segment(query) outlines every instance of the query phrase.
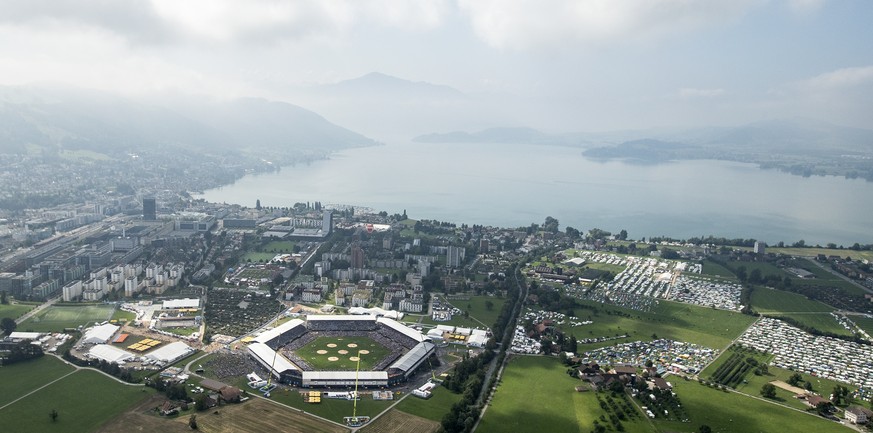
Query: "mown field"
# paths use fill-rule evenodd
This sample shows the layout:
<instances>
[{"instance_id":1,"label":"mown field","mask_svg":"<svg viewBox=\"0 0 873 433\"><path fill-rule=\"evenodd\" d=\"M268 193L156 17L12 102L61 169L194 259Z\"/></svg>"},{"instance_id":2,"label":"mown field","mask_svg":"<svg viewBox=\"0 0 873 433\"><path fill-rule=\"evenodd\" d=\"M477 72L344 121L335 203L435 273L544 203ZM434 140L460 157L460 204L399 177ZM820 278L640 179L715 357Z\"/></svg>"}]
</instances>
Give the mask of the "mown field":
<instances>
[{"instance_id":1,"label":"mown field","mask_svg":"<svg viewBox=\"0 0 873 433\"><path fill-rule=\"evenodd\" d=\"M604 411L600 408L595 394L591 392L576 393L574 387L581 384L580 380L566 374L566 369L556 358L546 357L520 356L512 359L505 370L492 402L480 424L477 432L487 433L496 432L588 432L594 430L594 423ZM622 422L626 432L651 432L649 422L640 419Z\"/></svg>"},{"instance_id":2,"label":"mown field","mask_svg":"<svg viewBox=\"0 0 873 433\"><path fill-rule=\"evenodd\" d=\"M439 430L440 426L439 422L412 415L393 409L359 430L363 433L406 433L410 432L419 433L433 433ZM416 397L410 397L405 400L408 400Z\"/></svg>"},{"instance_id":3,"label":"mown field","mask_svg":"<svg viewBox=\"0 0 873 433\"><path fill-rule=\"evenodd\" d=\"M839 335L852 336L854 333L841 326L830 313L808 313L806 314L794 314L774 315L774 317L787 317L805 325L811 327L818 329L819 331L833 333Z\"/></svg>"},{"instance_id":4,"label":"mown field","mask_svg":"<svg viewBox=\"0 0 873 433\"><path fill-rule=\"evenodd\" d=\"M458 402L461 398L461 394L455 394L443 387L438 387L434 389L433 394L429 399L425 400L414 396L410 396L406 398L395 407L395 409L403 412L434 421L440 422L445 414L448 413L452 405Z\"/></svg>"},{"instance_id":5,"label":"mown field","mask_svg":"<svg viewBox=\"0 0 873 433\"><path fill-rule=\"evenodd\" d=\"M436 322L432 320L431 316L425 316L420 323L433 324L442 324L456 326L478 328L486 327L491 328L495 323L506 300L505 298L488 296L471 296L469 300L448 300L449 303L458 308L469 313L469 318L463 315L455 315L451 321L443 322ZM487 306L489 301L492 306L489 310Z\"/></svg>"},{"instance_id":6,"label":"mown field","mask_svg":"<svg viewBox=\"0 0 873 433\"><path fill-rule=\"evenodd\" d=\"M16 319L27 312L34 308L34 305L18 304L0 304L0 318L9 318Z\"/></svg>"},{"instance_id":7,"label":"mown field","mask_svg":"<svg viewBox=\"0 0 873 433\"><path fill-rule=\"evenodd\" d=\"M72 372L74 368L52 356L44 356L31 361L18 363L7 366L0 367L0 405L1 407L35 389Z\"/></svg>"},{"instance_id":8,"label":"mown field","mask_svg":"<svg viewBox=\"0 0 873 433\"><path fill-rule=\"evenodd\" d=\"M18 326L18 330L25 331L48 332L56 332L63 331L64 328L75 328L79 326L88 326L96 322L100 322L108 320L112 317L116 306L100 304L101 305L63 306L53 305L41 311Z\"/></svg>"},{"instance_id":9,"label":"mown field","mask_svg":"<svg viewBox=\"0 0 873 433\"><path fill-rule=\"evenodd\" d=\"M739 313L661 300L656 308L650 312L643 312L595 303L587 302L581 303L597 308L596 313L589 309L577 308L576 315L584 320L592 320L593 324L572 328L564 328L565 332L575 335L578 339L625 334L629 334L629 338L594 344L579 345L580 351L631 341L647 341L656 338L666 338L699 344L716 349L723 349L738 336L754 321L754 317Z\"/></svg>"},{"instance_id":10,"label":"mown field","mask_svg":"<svg viewBox=\"0 0 873 433\"><path fill-rule=\"evenodd\" d=\"M19 433L44 432L87 433L95 430L101 425L132 406L152 395L153 389L140 386L131 386L123 385L97 372L90 370L80 370L0 410L0 425L7 431ZM54 422L49 415L53 409L59 414Z\"/></svg>"},{"instance_id":11,"label":"mown field","mask_svg":"<svg viewBox=\"0 0 873 433\"><path fill-rule=\"evenodd\" d=\"M670 381L691 418L691 423L663 421L654 421L660 431L669 431L681 433L697 433L701 425L707 425L715 432L738 432L783 433L787 430L822 433L846 433L851 431L849 428L828 420L766 401L731 392L720 391L699 384L695 381L677 380Z\"/></svg>"},{"instance_id":12,"label":"mown field","mask_svg":"<svg viewBox=\"0 0 873 433\"><path fill-rule=\"evenodd\" d=\"M364 371L372 370L373 366L389 354L389 349L369 338L360 336L348 337L320 337L296 351L296 354L305 360L314 368L320 370L356 370L358 362L349 359L357 356L359 350L365 350L369 352L360 356L360 369ZM330 358L336 358L333 362ZM320 351L325 353L318 353Z\"/></svg>"},{"instance_id":13,"label":"mown field","mask_svg":"<svg viewBox=\"0 0 873 433\"><path fill-rule=\"evenodd\" d=\"M217 411L211 411L197 414L198 430L207 433L233 433L242 432L251 433L272 432L305 433L337 433L350 431L347 428L308 416L300 412L257 398L241 404L223 406ZM180 417L179 422L188 423L188 417Z\"/></svg>"},{"instance_id":14,"label":"mown field","mask_svg":"<svg viewBox=\"0 0 873 433\"><path fill-rule=\"evenodd\" d=\"M802 295L794 293L762 287L756 287L752 293L751 300L753 309L762 314L771 313L808 312L821 312L828 313L836 309L818 301L811 300Z\"/></svg>"},{"instance_id":15,"label":"mown field","mask_svg":"<svg viewBox=\"0 0 873 433\"><path fill-rule=\"evenodd\" d=\"M854 259L862 259L873 260L873 251L859 251L844 249L810 248L789 248L767 247L766 251L768 252L779 253L794 256L810 257L812 258L817 257L820 253L826 256L837 255L841 257L851 257Z\"/></svg>"}]
</instances>

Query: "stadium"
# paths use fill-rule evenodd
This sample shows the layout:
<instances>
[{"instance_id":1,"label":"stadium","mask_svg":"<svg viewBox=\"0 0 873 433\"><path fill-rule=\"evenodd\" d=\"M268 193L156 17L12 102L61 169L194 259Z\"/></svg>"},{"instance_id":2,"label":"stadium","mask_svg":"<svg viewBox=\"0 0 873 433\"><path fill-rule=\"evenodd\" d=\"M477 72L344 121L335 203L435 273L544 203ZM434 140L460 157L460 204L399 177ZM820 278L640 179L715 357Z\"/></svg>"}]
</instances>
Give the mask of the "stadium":
<instances>
[{"instance_id":1,"label":"stadium","mask_svg":"<svg viewBox=\"0 0 873 433\"><path fill-rule=\"evenodd\" d=\"M435 353L436 347L427 336L396 321L385 317L346 315L333 315L323 316L309 315L306 321L294 319L259 335L248 347L248 353L280 382L305 388L320 388L353 387L357 379L358 386L368 388L393 386L404 382L426 363L429 357Z\"/></svg>"}]
</instances>

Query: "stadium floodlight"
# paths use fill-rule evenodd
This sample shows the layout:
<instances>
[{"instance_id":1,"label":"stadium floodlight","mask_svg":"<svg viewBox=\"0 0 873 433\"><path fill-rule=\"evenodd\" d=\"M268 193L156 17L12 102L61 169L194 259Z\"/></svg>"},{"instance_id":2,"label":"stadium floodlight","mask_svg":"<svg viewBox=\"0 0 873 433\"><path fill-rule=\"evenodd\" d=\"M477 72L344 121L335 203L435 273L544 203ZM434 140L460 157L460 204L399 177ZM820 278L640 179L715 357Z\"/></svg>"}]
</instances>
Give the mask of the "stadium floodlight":
<instances>
[{"instance_id":1,"label":"stadium floodlight","mask_svg":"<svg viewBox=\"0 0 873 433\"><path fill-rule=\"evenodd\" d=\"M359 397L358 390L358 375L360 367L361 351L359 348L357 355L357 364L355 378L355 385L353 397L353 415L350 417L344 417L346 424L351 427L359 427L365 424L370 421L370 416L358 416L356 412L357 401Z\"/></svg>"}]
</instances>

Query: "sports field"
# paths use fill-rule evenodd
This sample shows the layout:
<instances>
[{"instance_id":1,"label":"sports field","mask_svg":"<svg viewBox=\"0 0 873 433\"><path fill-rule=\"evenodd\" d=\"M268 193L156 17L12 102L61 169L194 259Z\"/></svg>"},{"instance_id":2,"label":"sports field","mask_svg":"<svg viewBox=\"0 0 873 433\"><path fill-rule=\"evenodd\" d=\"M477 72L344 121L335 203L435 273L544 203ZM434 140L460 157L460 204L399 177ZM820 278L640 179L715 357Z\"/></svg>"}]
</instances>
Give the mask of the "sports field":
<instances>
[{"instance_id":1,"label":"sports field","mask_svg":"<svg viewBox=\"0 0 873 433\"><path fill-rule=\"evenodd\" d=\"M96 371L88 370L80 370L0 410L0 425L6 431L19 433L46 432L84 433L93 431L104 423L138 402L152 395L153 389L142 386L130 386L121 384ZM53 409L58 413L57 421L52 421L49 415Z\"/></svg>"},{"instance_id":2,"label":"sports field","mask_svg":"<svg viewBox=\"0 0 873 433\"><path fill-rule=\"evenodd\" d=\"M115 306L101 304L99 305L67 306L51 306L43 310L19 325L18 329L24 331L49 332L56 332L63 331L64 328L75 328L79 326L87 326L95 322L102 322L110 319L115 311Z\"/></svg>"},{"instance_id":3,"label":"sports field","mask_svg":"<svg viewBox=\"0 0 873 433\"><path fill-rule=\"evenodd\" d=\"M449 300L447 301L455 307L467 312L470 316L458 315L454 315L451 321L439 322L433 321L431 316L425 316L421 323L432 324L440 324L474 328L493 327L502 309L506 299L501 297L483 296L472 296L468 300ZM490 302L491 308L487 308Z\"/></svg>"},{"instance_id":4,"label":"sports field","mask_svg":"<svg viewBox=\"0 0 873 433\"><path fill-rule=\"evenodd\" d=\"M347 371L356 369L359 353L360 355L360 369L366 371L372 369L374 365L386 357L389 353L388 349L370 338L361 336L350 336L346 337L320 337L295 352L317 370L328 370Z\"/></svg>"}]
</instances>

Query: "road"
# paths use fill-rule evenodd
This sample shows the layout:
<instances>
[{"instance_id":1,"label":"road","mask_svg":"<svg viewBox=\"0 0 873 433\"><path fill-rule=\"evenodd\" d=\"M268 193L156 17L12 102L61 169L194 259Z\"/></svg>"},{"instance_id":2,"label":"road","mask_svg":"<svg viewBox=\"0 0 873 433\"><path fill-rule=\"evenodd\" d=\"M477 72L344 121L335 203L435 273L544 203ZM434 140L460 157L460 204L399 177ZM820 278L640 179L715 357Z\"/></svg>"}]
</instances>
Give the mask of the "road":
<instances>
[{"instance_id":1,"label":"road","mask_svg":"<svg viewBox=\"0 0 873 433\"><path fill-rule=\"evenodd\" d=\"M842 279L871 294L873 294L873 289L867 287L860 284L848 277L835 271L829 267L825 265L814 259L808 260L821 268Z\"/></svg>"}]
</instances>

